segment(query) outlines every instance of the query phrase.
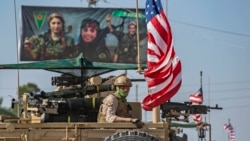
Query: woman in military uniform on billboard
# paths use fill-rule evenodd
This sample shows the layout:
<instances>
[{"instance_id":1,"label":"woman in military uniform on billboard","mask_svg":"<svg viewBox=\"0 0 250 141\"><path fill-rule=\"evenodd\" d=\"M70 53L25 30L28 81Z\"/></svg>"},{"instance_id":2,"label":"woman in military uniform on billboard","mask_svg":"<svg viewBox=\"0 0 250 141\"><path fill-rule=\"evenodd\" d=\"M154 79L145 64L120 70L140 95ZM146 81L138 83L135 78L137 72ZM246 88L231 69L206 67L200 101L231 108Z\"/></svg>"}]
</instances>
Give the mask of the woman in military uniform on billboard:
<instances>
[{"instance_id":1,"label":"woman in military uniform on billboard","mask_svg":"<svg viewBox=\"0 0 250 141\"><path fill-rule=\"evenodd\" d=\"M35 60L37 61L42 60L63 59L67 58L72 57L72 53L71 53L74 47L74 39L71 37L67 36L64 27L65 27L65 23L64 19L61 14L57 13L52 13L48 18L48 24L49 28L47 32L43 34L37 36L33 36L29 38L27 37L25 38L24 43L24 48L28 54L30 60ZM73 27L69 27L68 32L68 33L71 32L72 28Z\"/></svg>"},{"instance_id":2,"label":"woman in military uniform on billboard","mask_svg":"<svg viewBox=\"0 0 250 141\"><path fill-rule=\"evenodd\" d=\"M108 32L104 29L100 29L100 26L98 21L94 19L88 18L84 19L83 19L81 23L79 39L79 43L77 44L76 53L78 55L81 53L83 53L84 57L89 60L91 61L100 62L111 62L111 57L109 49L107 48L105 39L106 35Z\"/></svg>"},{"instance_id":3,"label":"woman in military uniform on billboard","mask_svg":"<svg viewBox=\"0 0 250 141\"><path fill-rule=\"evenodd\" d=\"M110 32L111 33L115 36L116 36L119 42L118 46L115 52L114 59L113 57L113 62L124 63L137 63L137 41L137 32L136 34L137 27L136 22L132 21L128 24L128 32L126 33L122 32L124 31L119 31L114 29L111 23L111 18L112 18L110 14L109 13L106 17L106 22ZM138 34L142 40L143 39L147 37L147 33L146 32Z\"/></svg>"}]
</instances>

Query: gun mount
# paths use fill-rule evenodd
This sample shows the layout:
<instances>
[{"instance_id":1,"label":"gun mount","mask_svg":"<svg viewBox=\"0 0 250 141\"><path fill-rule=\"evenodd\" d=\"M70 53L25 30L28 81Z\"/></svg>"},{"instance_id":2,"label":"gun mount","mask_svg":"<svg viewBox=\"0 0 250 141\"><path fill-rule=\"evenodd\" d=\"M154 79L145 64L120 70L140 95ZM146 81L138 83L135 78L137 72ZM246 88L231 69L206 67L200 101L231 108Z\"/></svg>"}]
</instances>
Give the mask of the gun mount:
<instances>
[{"instance_id":1,"label":"gun mount","mask_svg":"<svg viewBox=\"0 0 250 141\"><path fill-rule=\"evenodd\" d=\"M57 76L51 77L51 85L54 86L52 85L61 86L68 86L81 85L82 83L86 83L88 81L93 84L98 85L113 78L116 78L113 76L108 77L110 78L101 78L100 76L90 77L91 78L84 76L75 76L68 74L64 74L61 76Z\"/></svg>"},{"instance_id":2,"label":"gun mount","mask_svg":"<svg viewBox=\"0 0 250 141\"><path fill-rule=\"evenodd\" d=\"M96 97L82 98L68 98L48 97L50 98L34 97L27 93L26 92L23 96L21 107L21 113L22 121L27 122L35 123L48 122L95 122L98 120L96 119L98 112L99 108L102 103L103 97L95 98Z\"/></svg>"},{"instance_id":3,"label":"gun mount","mask_svg":"<svg viewBox=\"0 0 250 141\"><path fill-rule=\"evenodd\" d=\"M19 101L12 100L12 107L14 107L14 104L19 104L21 120L27 123L56 122L96 122L98 113L99 107L102 103L103 97L113 91L115 87L113 84L113 76L103 79L99 76L87 79L82 79L78 77L68 75L64 75L59 77L52 77L52 85L56 85L58 86L56 90L51 92L47 92L41 91L40 94L24 93L22 97ZM105 92L105 94L101 95L102 92Z\"/></svg>"},{"instance_id":4,"label":"gun mount","mask_svg":"<svg viewBox=\"0 0 250 141\"><path fill-rule=\"evenodd\" d=\"M34 97L49 98L57 98L55 97L62 98L66 98L79 97L83 97L87 95L91 95L97 93L108 91L112 91L114 90L114 86L112 85L98 85L96 86L84 86L83 88L79 87L74 87L69 89L65 89L58 91L49 92L45 92L43 91L39 94L34 95Z\"/></svg>"},{"instance_id":5,"label":"gun mount","mask_svg":"<svg viewBox=\"0 0 250 141\"><path fill-rule=\"evenodd\" d=\"M204 105L192 105L191 102L178 103L176 102L165 102L165 103L160 106L160 107L162 111L162 118L166 118L167 122L168 121L172 119L175 120L188 122L188 118L190 114L207 114L208 111L209 113L211 109L222 110L222 108L217 105L214 107L212 107ZM179 118L182 117L184 118Z\"/></svg>"}]
</instances>

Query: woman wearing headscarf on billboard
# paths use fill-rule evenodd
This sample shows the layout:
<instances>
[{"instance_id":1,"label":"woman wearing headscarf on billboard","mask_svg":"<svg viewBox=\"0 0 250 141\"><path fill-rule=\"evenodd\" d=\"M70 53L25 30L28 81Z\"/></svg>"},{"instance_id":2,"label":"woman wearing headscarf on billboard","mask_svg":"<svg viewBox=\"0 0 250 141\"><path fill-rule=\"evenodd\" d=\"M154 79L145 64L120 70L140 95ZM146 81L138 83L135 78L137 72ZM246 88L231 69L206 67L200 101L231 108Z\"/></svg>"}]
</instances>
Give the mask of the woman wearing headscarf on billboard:
<instances>
[{"instance_id":1,"label":"woman wearing headscarf on billboard","mask_svg":"<svg viewBox=\"0 0 250 141\"><path fill-rule=\"evenodd\" d=\"M29 38L27 36L24 41L24 47L29 56L31 60L44 60L63 59L72 57L71 51L73 50L74 46L74 39L71 37L67 36L64 27L65 29L65 23L64 19L62 15L58 13L52 13L48 18L48 27L49 27L48 31L43 34L37 36L35 35ZM69 25L68 32L71 32L72 28Z\"/></svg>"},{"instance_id":2,"label":"woman wearing headscarf on billboard","mask_svg":"<svg viewBox=\"0 0 250 141\"><path fill-rule=\"evenodd\" d=\"M109 49L107 48L105 40L106 34L106 33L105 29L100 29L99 23L97 20L89 18L87 18L82 20L81 25L79 38L79 42L77 45L76 51L77 55L81 53L83 53L84 57L89 60L91 61L100 62L111 62L111 58Z\"/></svg>"}]
</instances>

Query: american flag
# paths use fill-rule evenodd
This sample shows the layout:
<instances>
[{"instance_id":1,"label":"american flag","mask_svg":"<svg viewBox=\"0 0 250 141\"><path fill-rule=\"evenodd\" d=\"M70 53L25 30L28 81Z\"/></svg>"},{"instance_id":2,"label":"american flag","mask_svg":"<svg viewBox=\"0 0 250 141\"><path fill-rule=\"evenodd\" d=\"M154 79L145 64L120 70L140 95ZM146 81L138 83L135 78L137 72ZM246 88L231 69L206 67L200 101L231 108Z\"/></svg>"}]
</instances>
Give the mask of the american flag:
<instances>
[{"instance_id":1,"label":"american flag","mask_svg":"<svg viewBox=\"0 0 250 141\"><path fill-rule=\"evenodd\" d=\"M227 124L224 124L224 129L229 133L229 137L230 141L235 141L236 140L235 137L235 132L231 124L231 123Z\"/></svg>"},{"instance_id":2,"label":"american flag","mask_svg":"<svg viewBox=\"0 0 250 141\"><path fill-rule=\"evenodd\" d=\"M144 73L144 76L148 84L148 88L149 94L143 99L142 103L142 107L146 110L150 110L155 107L167 101L176 94L179 89L181 85L182 80L181 75L181 63L178 57L176 56L173 44L172 31L166 16L163 10L160 0L146 0L146 8L145 10L147 26L148 43L147 52L147 69Z\"/></svg>"},{"instance_id":3,"label":"american flag","mask_svg":"<svg viewBox=\"0 0 250 141\"><path fill-rule=\"evenodd\" d=\"M201 87L198 91L192 94L190 94L190 98L189 96L190 102L194 105L201 105L203 102L203 92ZM193 115L193 119L197 126L198 127L202 127L203 125L202 119L202 115L200 114L193 114L192 117Z\"/></svg>"}]
</instances>

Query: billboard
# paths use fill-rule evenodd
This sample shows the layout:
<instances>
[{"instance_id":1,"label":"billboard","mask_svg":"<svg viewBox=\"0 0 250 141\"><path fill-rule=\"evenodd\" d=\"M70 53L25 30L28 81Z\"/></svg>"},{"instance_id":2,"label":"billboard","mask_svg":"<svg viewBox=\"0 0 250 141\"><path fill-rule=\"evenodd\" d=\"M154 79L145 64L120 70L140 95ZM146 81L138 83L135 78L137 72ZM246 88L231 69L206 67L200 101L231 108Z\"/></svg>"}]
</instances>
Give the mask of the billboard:
<instances>
[{"instance_id":1,"label":"billboard","mask_svg":"<svg viewBox=\"0 0 250 141\"><path fill-rule=\"evenodd\" d=\"M109 8L86 8L64 7L52 7L22 6L22 28L20 49L20 61L33 61L52 60L74 58L83 53L85 58L90 61L98 62L119 63L137 63L138 47L140 48L141 63L146 63L146 55L147 33L144 9L139 9L137 14L135 9ZM137 26L139 27L138 37L137 35ZM138 17L138 25L137 21L136 17ZM139 46L136 45L139 41Z\"/></svg>"}]
</instances>

